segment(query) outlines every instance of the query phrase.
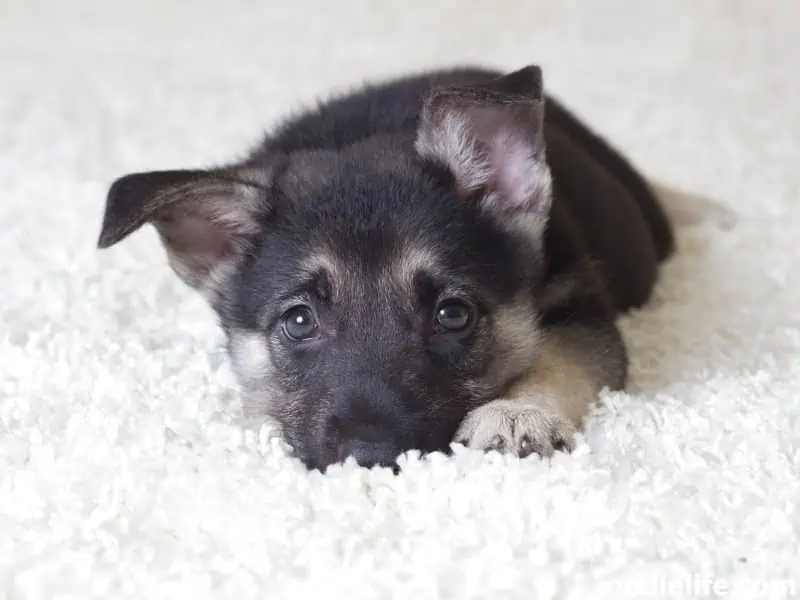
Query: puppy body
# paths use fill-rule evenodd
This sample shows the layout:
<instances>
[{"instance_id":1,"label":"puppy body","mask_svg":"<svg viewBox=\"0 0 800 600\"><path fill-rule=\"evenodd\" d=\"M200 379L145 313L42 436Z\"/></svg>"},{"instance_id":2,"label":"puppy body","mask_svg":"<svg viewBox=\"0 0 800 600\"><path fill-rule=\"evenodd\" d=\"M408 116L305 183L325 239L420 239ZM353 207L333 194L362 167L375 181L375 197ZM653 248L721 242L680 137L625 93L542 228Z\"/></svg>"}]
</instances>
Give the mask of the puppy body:
<instances>
[{"instance_id":1,"label":"puppy body","mask_svg":"<svg viewBox=\"0 0 800 600\"><path fill-rule=\"evenodd\" d=\"M648 301L661 263L674 250L672 228L650 186L624 158L543 91L540 69L528 67L508 74L480 68L451 69L395 79L341 95L284 122L241 162L211 169L138 173L119 178L109 190L100 247L114 245L147 222L156 226L176 274L207 297L228 337L231 358L244 390L247 413L276 419L301 460L319 469L352 455L361 465L390 464L405 450L446 450L451 441L523 454L571 447L573 435L600 389L622 389L627 377L627 351L614 321L619 313Z\"/></svg>"}]
</instances>

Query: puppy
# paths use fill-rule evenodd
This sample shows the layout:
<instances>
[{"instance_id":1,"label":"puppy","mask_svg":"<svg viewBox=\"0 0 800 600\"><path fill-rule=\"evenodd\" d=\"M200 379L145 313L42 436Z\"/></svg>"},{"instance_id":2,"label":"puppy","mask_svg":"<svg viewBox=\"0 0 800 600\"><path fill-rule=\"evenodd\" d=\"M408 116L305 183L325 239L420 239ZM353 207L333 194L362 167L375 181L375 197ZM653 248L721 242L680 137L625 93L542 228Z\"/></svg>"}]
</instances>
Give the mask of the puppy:
<instances>
[{"instance_id":1,"label":"puppy","mask_svg":"<svg viewBox=\"0 0 800 600\"><path fill-rule=\"evenodd\" d=\"M569 450L588 408L603 388L618 390L626 385L628 356L615 320L621 312L643 305L650 297L661 264L674 250L673 226L649 182L621 155L544 91L540 67L530 66L508 73L482 68L452 68L391 79L354 89L284 121L241 161L205 169L169 170L128 174L113 182L107 196L99 247L110 248L149 222L158 231L170 268L211 303L226 337L229 355L242 389L246 415L276 420L289 444L308 467L322 470L351 456L362 466L393 465L405 450L446 451L453 442L522 455Z\"/></svg>"}]
</instances>

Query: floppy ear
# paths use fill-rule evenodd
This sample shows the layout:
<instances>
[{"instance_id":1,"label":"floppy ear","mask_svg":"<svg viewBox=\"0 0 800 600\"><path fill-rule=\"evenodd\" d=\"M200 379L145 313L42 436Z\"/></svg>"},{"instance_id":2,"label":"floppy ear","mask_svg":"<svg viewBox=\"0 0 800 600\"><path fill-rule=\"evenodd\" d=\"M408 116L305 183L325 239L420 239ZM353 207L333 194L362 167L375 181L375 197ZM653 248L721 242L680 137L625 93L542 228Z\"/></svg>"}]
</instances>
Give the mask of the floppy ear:
<instances>
[{"instance_id":1,"label":"floppy ear","mask_svg":"<svg viewBox=\"0 0 800 600\"><path fill-rule=\"evenodd\" d=\"M536 66L529 66L487 83L467 86L433 88L424 101L416 139L416 149L419 154L446 167L453 176L459 191L465 197L477 197L485 209L505 223L513 222L522 225L535 236L542 235L551 204L551 176L546 160L543 128L544 100L541 69Z\"/></svg>"},{"instance_id":2,"label":"floppy ear","mask_svg":"<svg viewBox=\"0 0 800 600\"><path fill-rule=\"evenodd\" d=\"M269 181L268 173L253 169L221 169L212 171L198 170L180 170L133 173L117 179L109 189L98 247L102 249L115 245L149 222L155 227L166 250L170 266L185 283L207 295L215 293L223 277L248 249L259 230L260 217L269 212L270 206L267 196Z\"/></svg>"}]
</instances>

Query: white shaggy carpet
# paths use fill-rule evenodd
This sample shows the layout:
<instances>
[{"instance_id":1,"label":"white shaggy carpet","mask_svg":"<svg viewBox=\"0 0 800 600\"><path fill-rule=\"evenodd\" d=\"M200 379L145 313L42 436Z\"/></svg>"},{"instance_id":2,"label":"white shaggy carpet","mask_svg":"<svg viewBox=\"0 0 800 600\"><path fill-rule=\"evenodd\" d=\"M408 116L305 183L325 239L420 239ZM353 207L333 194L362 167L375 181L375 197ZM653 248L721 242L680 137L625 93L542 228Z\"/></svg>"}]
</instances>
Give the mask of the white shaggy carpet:
<instances>
[{"instance_id":1,"label":"white shaggy carpet","mask_svg":"<svg viewBox=\"0 0 800 600\"><path fill-rule=\"evenodd\" d=\"M787 598L800 595L800 93L800 5L795 1L467 1L354 0L214 1L4 0L0 10L0 599L295 599L402 599ZM170 273L150 228L103 254L95 250L106 186L116 175L135 170L201 165L239 155L275 118L318 96L369 77L467 61L512 68L531 62L543 64L547 85L651 173L680 186L708 194L739 212L739 226L728 234L708 228L681 233L681 253L667 265L653 305L622 320L634 361L630 393L604 397L576 454L544 462L462 452L452 459L411 460L403 475L343 467L326 476L307 473L265 434L245 434L237 424L239 400L210 311Z\"/></svg>"}]
</instances>

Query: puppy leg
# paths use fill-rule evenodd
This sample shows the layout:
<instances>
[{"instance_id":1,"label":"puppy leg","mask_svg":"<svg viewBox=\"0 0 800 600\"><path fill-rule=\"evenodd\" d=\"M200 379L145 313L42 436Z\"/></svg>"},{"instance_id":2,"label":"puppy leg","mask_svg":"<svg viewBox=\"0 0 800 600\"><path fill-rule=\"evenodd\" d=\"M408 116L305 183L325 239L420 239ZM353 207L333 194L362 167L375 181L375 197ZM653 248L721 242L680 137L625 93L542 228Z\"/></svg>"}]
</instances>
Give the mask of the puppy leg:
<instances>
[{"instance_id":1,"label":"puppy leg","mask_svg":"<svg viewBox=\"0 0 800 600\"><path fill-rule=\"evenodd\" d=\"M624 385L627 361L621 337L613 325L601 327L561 326L549 329L540 347L535 365L529 373L513 384L506 395L472 410L462 423L453 440L472 448L505 452L523 457L535 452L546 457L558 450L572 451L574 445L574 435L578 431L589 408L603 388L619 389Z\"/></svg>"}]
</instances>

